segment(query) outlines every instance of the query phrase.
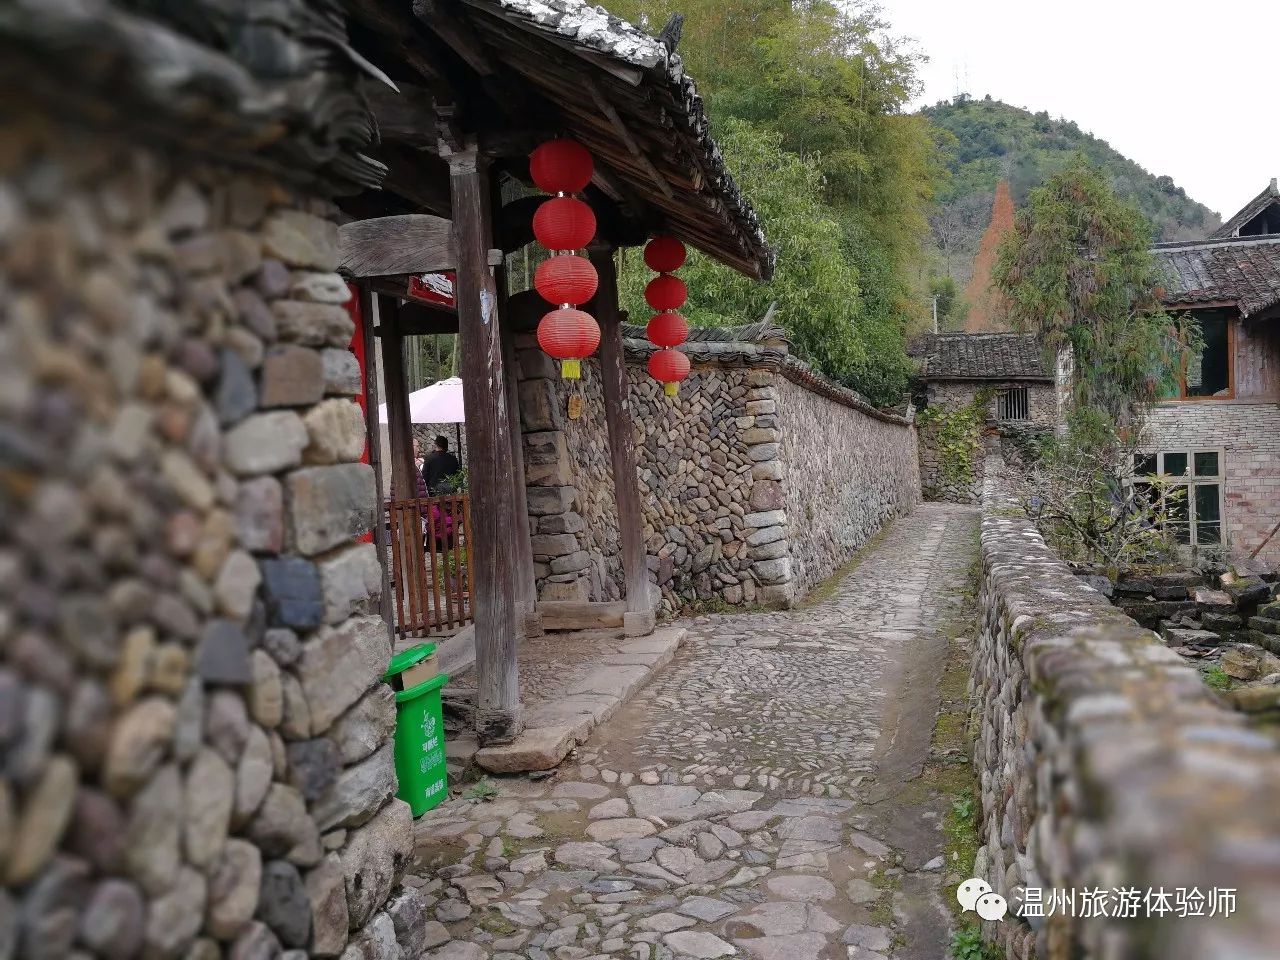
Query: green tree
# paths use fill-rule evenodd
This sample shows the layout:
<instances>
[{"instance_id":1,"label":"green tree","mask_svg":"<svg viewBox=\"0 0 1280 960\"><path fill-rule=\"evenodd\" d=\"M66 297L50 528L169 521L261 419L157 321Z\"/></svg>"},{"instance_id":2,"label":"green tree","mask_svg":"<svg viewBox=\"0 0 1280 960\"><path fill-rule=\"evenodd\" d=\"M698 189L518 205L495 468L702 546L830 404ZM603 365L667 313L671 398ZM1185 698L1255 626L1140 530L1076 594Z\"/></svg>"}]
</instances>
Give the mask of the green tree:
<instances>
[{"instance_id":1,"label":"green tree","mask_svg":"<svg viewBox=\"0 0 1280 960\"><path fill-rule=\"evenodd\" d=\"M993 277L1007 301L1010 318L1021 328L1038 333L1051 356L1069 348L1074 362L1073 390L1075 406L1100 411L1120 426L1132 421L1142 406L1154 399L1180 361L1190 335L1186 325L1164 313L1157 293L1161 277L1149 248L1150 224L1136 208L1116 198L1102 173L1079 157L1031 194L1002 245Z\"/></svg>"},{"instance_id":2,"label":"green tree","mask_svg":"<svg viewBox=\"0 0 1280 960\"><path fill-rule=\"evenodd\" d=\"M719 123L716 136L739 182L765 222L779 255L775 276L768 285L754 282L693 251L680 273L691 291L684 313L695 326L731 326L760 319L773 307L773 319L789 333L795 353L836 379L863 391L877 403L897 403L907 383L901 323L876 323L869 314L880 307L859 282L859 269L846 245L844 231L824 200L822 177L814 161L783 150L780 135L731 119ZM644 265L638 249L623 254L621 277L622 300L633 318L642 323L651 314L643 299L643 289L653 275Z\"/></svg>"}]
</instances>

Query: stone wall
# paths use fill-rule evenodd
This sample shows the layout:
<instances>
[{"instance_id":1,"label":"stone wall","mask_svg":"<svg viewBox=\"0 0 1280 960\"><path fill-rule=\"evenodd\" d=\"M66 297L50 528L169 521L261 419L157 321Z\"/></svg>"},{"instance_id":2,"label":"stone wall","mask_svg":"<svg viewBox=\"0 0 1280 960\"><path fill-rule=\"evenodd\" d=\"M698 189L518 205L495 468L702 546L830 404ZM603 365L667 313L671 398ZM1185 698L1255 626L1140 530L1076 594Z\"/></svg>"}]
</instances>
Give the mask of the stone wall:
<instances>
[{"instance_id":1,"label":"stone wall","mask_svg":"<svg viewBox=\"0 0 1280 960\"><path fill-rule=\"evenodd\" d=\"M1229 553L1234 558L1246 557L1267 539L1280 519L1280 405L1273 403L1223 402L1203 401L1158 404L1149 413L1147 438L1152 450L1221 450L1223 455L1225 535ZM1266 542L1258 558L1265 563L1280 567L1280 533Z\"/></svg>"},{"instance_id":2,"label":"stone wall","mask_svg":"<svg viewBox=\"0 0 1280 960\"><path fill-rule=\"evenodd\" d=\"M859 412L781 376L777 384L777 419L782 444L781 461L785 468L785 503L794 595L798 597L829 576L880 529L885 522L910 511L921 497L915 430L904 430L900 420L868 411Z\"/></svg>"},{"instance_id":3,"label":"stone wall","mask_svg":"<svg viewBox=\"0 0 1280 960\"><path fill-rule=\"evenodd\" d=\"M864 400L821 379L778 349L759 352L760 359L696 363L673 401L646 372L644 348L628 342L629 405L633 421L649 570L665 613L699 602L788 605L851 556L887 518L908 510L919 499L915 432L906 420L877 411ZM580 382L564 381L530 338L520 343L521 413L539 595L544 599L612 600L623 595L612 473L597 359L585 361ZM581 417L568 418L569 396L576 392L584 398Z\"/></svg>"},{"instance_id":4,"label":"stone wall","mask_svg":"<svg viewBox=\"0 0 1280 960\"><path fill-rule=\"evenodd\" d=\"M413 845L409 808L396 799L391 747L394 695L380 679L390 653L388 630L374 610L381 575L372 546L357 541L370 528L375 500L372 470L359 462L365 441L345 284L336 274L336 234L326 204L296 196L279 184L12 117L0 128L0 433L5 451L0 552L0 957L273 958L284 948L327 958L395 940L404 897L385 907Z\"/></svg>"},{"instance_id":5,"label":"stone wall","mask_svg":"<svg viewBox=\"0 0 1280 960\"><path fill-rule=\"evenodd\" d=\"M984 484L984 464L991 455L1012 455L1017 442L1029 434L1037 434L1052 429L1061 422L1062 393L1053 383L1041 382L960 381L934 380L925 384L926 410L954 411L975 403L982 391L990 392L978 450L972 458L968 481L949 476L943 465L946 456L941 449L939 439L940 424L924 416L920 422L919 469L924 497L929 500L962 503L975 503L980 501ZM998 422L996 394L1013 386L1026 386L1028 390L1029 419L1017 422Z\"/></svg>"},{"instance_id":6,"label":"stone wall","mask_svg":"<svg viewBox=\"0 0 1280 960\"><path fill-rule=\"evenodd\" d=\"M989 475L982 525L981 629L971 680L982 843L972 872L1009 901L1011 918L984 924L984 934L1010 958L1116 957L1178 960L1273 956L1280 941L1280 917L1272 907L1280 893L1280 863L1267 846L1280 832L1280 755L1272 735L1248 729L1242 716L1225 708L1184 661L1075 576L1051 553L1032 525L1006 508ZM1108 917L1115 917L1118 888L1139 890L1138 920L1080 917L1080 889L1108 891ZM1175 905L1178 888L1199 890L1205 916L1179 918L1174 914L1149 918L1145 892L1163 889ZM1047 906L1052 891L1078 891L1074 918L1061 909L1047 917L1034 916L1035 891ZM1231 919L1209 916L1208 899L1213 888L1233 888L1238 909Z\"/></svg>"}]
</instances>

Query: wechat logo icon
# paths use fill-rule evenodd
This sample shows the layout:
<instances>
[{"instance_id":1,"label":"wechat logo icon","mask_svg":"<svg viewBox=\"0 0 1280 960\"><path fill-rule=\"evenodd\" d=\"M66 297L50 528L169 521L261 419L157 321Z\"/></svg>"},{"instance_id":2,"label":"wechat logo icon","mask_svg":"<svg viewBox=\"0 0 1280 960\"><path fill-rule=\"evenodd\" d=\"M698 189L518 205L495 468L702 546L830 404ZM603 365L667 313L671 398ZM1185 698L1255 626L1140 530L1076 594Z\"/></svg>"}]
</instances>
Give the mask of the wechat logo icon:
<instances>
[{"instance_id":1,"label":"wechat logo icon","mask_svg":"<svg viewBox=\"0 0 1280 960\"><path fill-rule=\"evenodd\" d=\"M960 884L957 890L957 899L964 912L974 910L983 920L996 921L1002 920L1008 911L1007 902L1003 897L993 892L990 884L979 878L971 878Z\"/></svg>"}]
</instances>

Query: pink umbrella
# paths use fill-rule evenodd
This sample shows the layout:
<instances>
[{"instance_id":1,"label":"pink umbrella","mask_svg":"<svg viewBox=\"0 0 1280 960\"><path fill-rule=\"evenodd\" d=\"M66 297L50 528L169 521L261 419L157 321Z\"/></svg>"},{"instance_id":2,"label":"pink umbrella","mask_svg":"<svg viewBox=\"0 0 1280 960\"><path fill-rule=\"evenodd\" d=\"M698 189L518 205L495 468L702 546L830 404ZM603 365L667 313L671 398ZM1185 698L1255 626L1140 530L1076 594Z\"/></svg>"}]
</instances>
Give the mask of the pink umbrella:
<instances>
[{"instance_id":1,"label":"pink umbrella","mask_svg":"<svg viewBox=\"0 0 1280 960\"><path fill-rule=\"evenodd\" d=\"M412 423L465 423L462 382L460 377L451 377L410 393L409 398L410 417ZM379 423L388 423L387 407L385 403L379 405Z\"/></svg>"}]
</instances>

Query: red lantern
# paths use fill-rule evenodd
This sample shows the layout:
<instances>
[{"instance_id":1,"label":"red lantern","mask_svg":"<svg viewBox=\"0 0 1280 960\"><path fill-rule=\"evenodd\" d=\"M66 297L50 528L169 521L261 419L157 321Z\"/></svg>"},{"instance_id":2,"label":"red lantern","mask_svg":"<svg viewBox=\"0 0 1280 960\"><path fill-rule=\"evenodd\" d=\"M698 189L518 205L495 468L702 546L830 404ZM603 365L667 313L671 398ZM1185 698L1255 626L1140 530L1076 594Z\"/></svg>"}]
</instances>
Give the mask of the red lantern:
<instances>
[{"instance_id":1,"label":"red lantern","mask_svg":"<svg viewBox=\"0 0 1280 960\"><path fill-rule=\"evenodd\" d=\"M690 370L690 361L685 354L673 349L662 349L651 355L648 362L649 374L664 384L664 392L669 396L675 396L680 382L687 378Z\"/></svg>"},{"instance_id":2,"label":"red lantern","mask_svg":"<svg viewBox=\"0 0 1280 960\"><path fill-rule=\"evenodd\" d=\"M647 338L654 344L660 347L674 347L683 343L687 340L689 328L686 320L681 314L674 312L663 312L653 316L647 325L646 332Z\"/></svg>"},{"instance_id":3,"label":"red lantern","mask_svg":"<svg viewBox=\"0 0 1280 960\"><path fill-rule=\"evenodd\" d=\"M558 251L578 250L589 244L596 232L596 218L590 206L579 199L568 197L555 197L543 202L535 212L532 223L534 235L541 244L549 250Z\"/></svg>"},{"instance_id":4,"label":"red lantern","mask_svg":"<svg viewBox=\"0 0 1280 960\"><path fill-rule=\"evenodd\" d=\"M533 151L530 157L530 175L535 184L541 189L549 193L572 193L582 191L590 181L593 174L593 159L589 151L579 143L570 139L558 139L543 143Z\"/></svg>"},{"instance_id":5,"label":"red lantern","mask_svg":"<svg viewBox=\"0 0 1280 960\"><path fill-rule=\"evenodd\" d=\"M598 276L595 268L587 259L572 255L552 256L538 265L533 284L541 296L549 302L556 305L570 304L575 305L588 302L594 297L598 284Z\"/></svg>"},{"instance_id":6,"label":"red lantern","mask_svg":"<svg viewBox=\"0 0 1280 960\"><path fill-rule=\"evenodd\" d=\"M562 376L567 379L579 379L581 375L580 361L594 352L599 345L601 334L597 323L588 313L571 308L560 308L544 315L537 329L538 343L545 353L562 361Z\"/></svg>"},{"instance_id":7,"label":"red lantern","mask_svg":"<svg viewBox=\"0 0 1280 960\"><path fill-rule=\"evenodd\" d=\"M679 269L685 262L687 255L686 249L681 241L671 236L664 235L653 238L645 247L644 256L645 263L653 270L660 273L669 272Z\"/></svg>"},{"instance_id":8,"label":"red lantern","mask_svg":"<svg viewBox=\"0 0 1280 960\"><path fill-rule=\"evenodd\" d=\"M661 274L650 281L645 290L645 298L648 304L656 311L676 309L684 305L687 299L687 288L684 282L678 277L668 274Z\"/></svg>"}]
</instances>

